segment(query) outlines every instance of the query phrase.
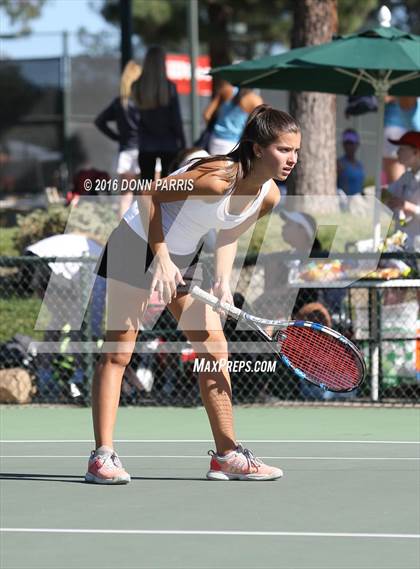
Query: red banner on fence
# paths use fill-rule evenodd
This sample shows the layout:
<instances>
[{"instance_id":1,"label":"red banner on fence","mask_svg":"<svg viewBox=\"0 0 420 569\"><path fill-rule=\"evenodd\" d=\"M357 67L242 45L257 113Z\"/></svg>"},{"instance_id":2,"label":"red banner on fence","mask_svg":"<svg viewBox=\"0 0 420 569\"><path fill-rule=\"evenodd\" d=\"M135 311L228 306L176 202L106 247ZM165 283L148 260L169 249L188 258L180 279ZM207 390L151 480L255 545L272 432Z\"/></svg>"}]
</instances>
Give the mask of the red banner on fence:
<instances>
[{"instance_id":1,"label":"red banner on fence","mask_svg":"<svg viewBox=\"0 0 420 569\"><path fill-rule=\"evenodd\" d=\"M182 54L168 54L166 57L166 68L169 79L175 83L179 94L186 95L190 94L191 90L191 73L190 56ZM210 75L206 75L210 69L210 58L206 55L202 55L197 57L196 64L195 75L197 83L197 91L200 96L211 96L212 92L212 79Z\"/></svg>"}]
</instances>

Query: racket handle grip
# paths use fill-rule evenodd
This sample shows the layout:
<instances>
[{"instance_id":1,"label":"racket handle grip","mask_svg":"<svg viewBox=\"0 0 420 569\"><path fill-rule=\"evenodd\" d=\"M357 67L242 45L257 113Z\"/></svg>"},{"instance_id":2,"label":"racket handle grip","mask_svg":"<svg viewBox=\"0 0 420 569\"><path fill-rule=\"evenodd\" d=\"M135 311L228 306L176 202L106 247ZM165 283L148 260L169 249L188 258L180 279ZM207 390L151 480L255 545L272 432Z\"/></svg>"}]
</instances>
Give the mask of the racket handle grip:
<instances>
[{"instance_id":1,"label":"racket handle grip","mask_svg":"<svg viewBox=\"0 0 420 569\"><path fill-rule=\"evenodd\" d=\"M220 302L218 298L211 294L203 290L199 286L194 286L191 290L191 295L196 299L200 300L205 303L214 308L219 307L223 310L230 316L237 320L240 318L242 311L238 308L231 304L223 302Z\"/></svg>"}]
</instances>

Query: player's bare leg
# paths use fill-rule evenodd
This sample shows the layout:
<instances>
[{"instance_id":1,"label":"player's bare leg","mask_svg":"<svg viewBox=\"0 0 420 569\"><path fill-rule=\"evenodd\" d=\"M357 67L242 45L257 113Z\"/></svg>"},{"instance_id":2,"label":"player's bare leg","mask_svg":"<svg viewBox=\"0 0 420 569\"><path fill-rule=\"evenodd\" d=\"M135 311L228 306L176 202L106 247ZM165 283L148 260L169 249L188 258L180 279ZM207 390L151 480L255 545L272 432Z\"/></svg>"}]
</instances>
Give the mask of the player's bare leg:
<instances>
[{"instance_id":1,"label":"player's bare leg","mask_svg":"<svg viewBox=\"0 0 420 569\"><path fill-rule=\"evenodd\" d=\"M223 331L220 316L208 306L193 300L191 296L185 294L176 298L168 307L179 322L179 326L184 332L191 344L198 357L211 362L227 362L228 357L227 344ZM230 376L226 366L221 366L220 371L200 372L199 379L201 397L207 413L216 445L217 452L222 455L232 450L237 446L233 422L232 396Z\"/></svg>"},{"instance_id":2,"label":"player's bare leg","mask_svg":"<svg viewBox=\"0 0 420 569\"><path fill-rule=\"evenodd\" d=\"M108 309L107 330L102 354L95 370L92 385L92 413L96 447L91 453L85 478L87 482L102 484L123 484L130 481L130 477L123 467L113 448L113 435L121 392L121 386L125 369L129 363L134 349L141 318L147 306L148 292L108 279Z\"/></svg>"}]
</instances>

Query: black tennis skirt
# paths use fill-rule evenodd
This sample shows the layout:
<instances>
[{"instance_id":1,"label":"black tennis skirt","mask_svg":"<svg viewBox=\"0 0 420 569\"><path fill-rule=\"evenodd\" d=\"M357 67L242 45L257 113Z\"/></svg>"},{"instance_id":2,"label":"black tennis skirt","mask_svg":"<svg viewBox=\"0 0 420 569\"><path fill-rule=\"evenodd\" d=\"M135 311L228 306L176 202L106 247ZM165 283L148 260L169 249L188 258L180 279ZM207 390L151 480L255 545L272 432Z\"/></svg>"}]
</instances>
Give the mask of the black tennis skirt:
<instances>
[{"instance_id":1,"label":"black tennis skirt","mask_svg":"<svg viewBox=\"0 0 420 569\"><path fill-rule=\"evenodd\" d=\"M111 234L94 271L103 278L111 278L138 288L148 290L152 284L153 272L148 270L152 263L154 256L149 244L130 228L126 221L122 220L118 226ZM171 254L171 259L180 270L186 285L178 284L177 293L188 292L191 287L196 285L208 291L211 287L211 279L208 269L199 260L202 244L198 249L189 255L179 255Z\"/></svg>"}]
</instances>

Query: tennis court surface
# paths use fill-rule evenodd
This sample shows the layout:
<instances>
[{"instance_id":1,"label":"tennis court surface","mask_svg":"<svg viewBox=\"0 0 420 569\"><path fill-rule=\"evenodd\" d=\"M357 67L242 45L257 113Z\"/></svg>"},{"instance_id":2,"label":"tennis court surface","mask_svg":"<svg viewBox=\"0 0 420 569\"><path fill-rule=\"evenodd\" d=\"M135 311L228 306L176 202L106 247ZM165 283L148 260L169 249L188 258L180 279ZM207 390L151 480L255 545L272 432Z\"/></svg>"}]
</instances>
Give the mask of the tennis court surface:
<instances>
[{"instance_id":1,"label":"tennis court surface","mask_svg":"<svg viewBox=\"0 0 420 569\"><path fill-rule=\"evenodd\" d=\"M85 484L83 478L92 441L90 410L65 407L2 407L1 411L1 569L160 568L201 569L205 568L364 569L416 569L420 568L420 409L330 407L326 408L300 407L236 408L237 439L256 454L284 470L284 479L272 482L211 482L204 479L209 463L207 451L213 447L204 409L123 408L119 411L116 448L132 478L130 485L109 487Z\"/></svg>"}]
</instances>

